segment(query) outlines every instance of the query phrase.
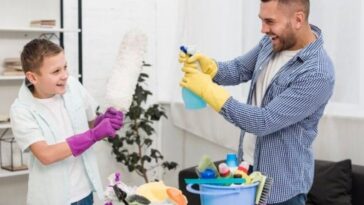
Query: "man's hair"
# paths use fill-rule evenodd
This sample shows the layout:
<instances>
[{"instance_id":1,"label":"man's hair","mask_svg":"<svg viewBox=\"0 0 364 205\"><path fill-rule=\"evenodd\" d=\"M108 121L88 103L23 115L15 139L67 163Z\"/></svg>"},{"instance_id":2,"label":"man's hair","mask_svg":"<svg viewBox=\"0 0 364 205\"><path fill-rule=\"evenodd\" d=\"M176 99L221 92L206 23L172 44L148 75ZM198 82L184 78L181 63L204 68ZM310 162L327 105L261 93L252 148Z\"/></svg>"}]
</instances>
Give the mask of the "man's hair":
<instances>
[{"instance_id":1,"label":"man's hair","mask_svg":"<svg viewBox=\"0 0 364 205\"><path fill-rule=\"evenodd\" d=\"M24 72L25 73L29 71L35 72L39 72L39 69L42 65L43 61L45 57L51 57L63 52L63 48L49 40L45 39L34 39L25 45L21 54L21 62L22 68Z\"/></svg>"},{"instance_id":2,"label":"man's hair","mask_svg":"<svg viewBox=\"0 0 364 205\"><path fill-rule=\"evenodd\" d=\"M303 11L302 9L302 11L305 13L306 17L306 21L308 19L310 11L310 0L261 0L261 2L267 2L274 1L278 1L279 4L290 5L298 5L302 6Z\"/></svg>"}]
</instances>

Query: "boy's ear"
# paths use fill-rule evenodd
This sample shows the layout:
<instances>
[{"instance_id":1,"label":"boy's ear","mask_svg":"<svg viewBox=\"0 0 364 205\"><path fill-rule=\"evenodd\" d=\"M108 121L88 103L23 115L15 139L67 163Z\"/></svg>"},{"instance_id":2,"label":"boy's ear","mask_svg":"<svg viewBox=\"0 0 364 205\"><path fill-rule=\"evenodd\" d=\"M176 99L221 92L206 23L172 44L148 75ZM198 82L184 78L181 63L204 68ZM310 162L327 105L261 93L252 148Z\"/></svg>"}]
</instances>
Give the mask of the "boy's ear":
<instances>
[{"instance_id":1,"label":"boy's ear","mask_svg":"<svg viewBox=\"0 0 364 205\"><path fill-rule=\"evenodd\" d=\"M37 80L37 78L35 74L36 73L30 72L32 71L27 71L25 74L26 78L33 84L35 84Z\"/></svg>"}]
</instances>

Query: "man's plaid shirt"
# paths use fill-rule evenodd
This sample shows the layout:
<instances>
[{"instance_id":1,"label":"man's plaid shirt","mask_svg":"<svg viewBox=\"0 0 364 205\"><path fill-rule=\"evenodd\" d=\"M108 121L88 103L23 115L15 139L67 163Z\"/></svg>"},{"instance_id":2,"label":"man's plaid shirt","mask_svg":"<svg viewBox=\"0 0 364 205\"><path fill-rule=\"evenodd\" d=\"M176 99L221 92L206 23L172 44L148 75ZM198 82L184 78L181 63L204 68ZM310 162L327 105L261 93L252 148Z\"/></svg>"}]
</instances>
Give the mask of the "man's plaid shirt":
<instances>
[{"instance_id":1,"label":"man's plaid shirt","mask_svg":"<svg viewBox=\"0 0 364 205\"><path fill-rule=\"evenodd\" d=\"M231 97L227 101L220 112L226 119L241 129L241 134L239 146L239 158L243 156L242 144L245 131L252 133L257 136L254 158L254 170L258 170L273 178L274 180L268 203L276 203L285 201L301 193L307 193L312 185L314 169L314 159L311 145L317 134L317 128L319 120L322 116L326 105L333 92L335 78L333 64L323 47L323 41L320 29L311 25L312 30L317 34L317 40L304 48L286 64L277 73L268 87L264 96L261 107L251 106L252 94L255 90L255 84L262 68L271 59L273 52L270 37L265 36L256 47L246 54L230 61L218 63L219 70L213 81L221 85L235 85L252 80L247 104L242 103Z\"/></svg>"}]
</instances>

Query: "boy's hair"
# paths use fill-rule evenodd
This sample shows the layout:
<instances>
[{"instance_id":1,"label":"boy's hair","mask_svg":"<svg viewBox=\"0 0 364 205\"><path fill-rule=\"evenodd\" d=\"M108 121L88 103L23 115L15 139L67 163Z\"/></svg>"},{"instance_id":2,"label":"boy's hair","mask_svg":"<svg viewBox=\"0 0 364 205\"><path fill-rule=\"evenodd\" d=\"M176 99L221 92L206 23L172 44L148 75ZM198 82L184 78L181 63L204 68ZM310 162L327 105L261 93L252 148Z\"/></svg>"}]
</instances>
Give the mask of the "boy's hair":
<instances>
[{"instance_id":1,"label":"boy's hair","mask_svg":"<svg viewBox=\"0 0 364 205\"><path fill-rule=\"evenodd\" d=\"M308 19L310 11L310 0L261 0L261 2L267 2L274 1L278 1L278 3L286 5L298 5L302 6L303 11L302 9L302 11L305 13L306 17L306 21Z\"/></svg>"},{"instance_id":2,"label":"boy's hair","mask_svg":"<svg viewBox=\"0 0 364 205\"><path fill-rule=\"evenodd\" d=\"M63 52L63 48L49 40L45 39L34 39L25 45L21 54L21 63L24 73L30 71L39 73L39 69L42 65L43 61L45 57L51 57Z\"/></svg>"}]
</instances>

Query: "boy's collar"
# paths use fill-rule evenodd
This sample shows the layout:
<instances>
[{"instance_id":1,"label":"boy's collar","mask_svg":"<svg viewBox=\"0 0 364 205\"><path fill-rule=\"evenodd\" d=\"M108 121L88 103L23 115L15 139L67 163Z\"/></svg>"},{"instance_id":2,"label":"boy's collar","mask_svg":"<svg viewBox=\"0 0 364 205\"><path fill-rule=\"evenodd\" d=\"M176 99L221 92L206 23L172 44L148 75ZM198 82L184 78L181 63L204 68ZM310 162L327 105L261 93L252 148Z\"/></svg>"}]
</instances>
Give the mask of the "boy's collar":
<instances>
[{"instance_id":1,"label":"boy's collar","mask_svg":"<svg viewBox=\"0 0 364 205\"><path fill-rule=\"evenodd\" d=\"M35 99L35 98L32 93L29 87L30 86L27 86L25 81L24 81L21 86L20 91L19 89L18 99L23 103L29 106L34 106L40 103ZM65 95L68 92L69 88L68 82L66 86L66 90ZM60 95L63 97L64 93L63 95Z\"/></svg>"}]
</instances>

